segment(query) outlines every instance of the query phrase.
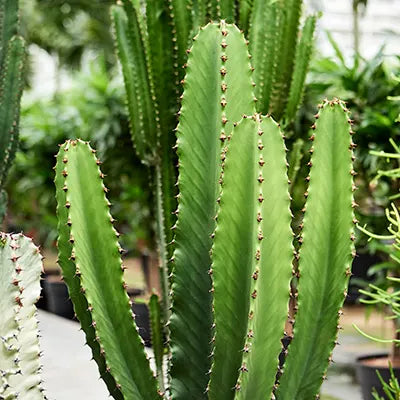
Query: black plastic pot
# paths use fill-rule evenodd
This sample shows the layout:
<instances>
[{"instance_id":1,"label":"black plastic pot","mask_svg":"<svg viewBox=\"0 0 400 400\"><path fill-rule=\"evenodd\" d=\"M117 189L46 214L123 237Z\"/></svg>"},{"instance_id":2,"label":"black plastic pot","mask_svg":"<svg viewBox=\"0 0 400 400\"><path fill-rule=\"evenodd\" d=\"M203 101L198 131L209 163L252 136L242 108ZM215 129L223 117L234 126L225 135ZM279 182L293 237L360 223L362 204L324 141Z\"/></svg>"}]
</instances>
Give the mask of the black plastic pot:
<instances>
[{"instance_id":1,"label":"black plastic pot","mask_svg":"<svg viewBox=\"0 0 400 400\"><path fill-rule=\"evenodd\" d=\"M356 304L358 299L360 296L359 289L360 289L359 285L353 283L355 280L360 279L367 282L372 282L374 279L374 277L367 274L368 270L371 266L376 264L382 262L382 258L376 255L372 255L361 249L357 254L353 261L352 266L352 274L353 274L350 278L348 293L345 302L348 305Z\"/></svg>"},{"instance_id":2,"label":"black plastic pot","mask_svg":"<svg viewBox=\"0 0 400 400\"><path fill-rule=\"evenodd\" d=\"M374 387L378 394L385 398L385 394L383 391L381 383L376 373L378 370L382 377L385 382L389 382L390 376L390 372L388 367L379 367L371 365L366 364L365 361L375 359L383 358L387 358L389 354L373 354L375 355L362 356L357 359L356 368L358 382L360 383L362 394L364 400L373 400L372 391ZM397 379L400 379L400 368L393 368L394 373Z\"/></svg>"},{"instance_id":3,"label":"black plastic pot","mask_svg":"<svg viewBox=\"0 0 400 400\"><path fill-rule=\"evenodd\" d=\"M72 303L69 298L67 286L64 282L51 279L45 279L43 282L43 288L45 304L45 309L50 312L63 317L70 319L74 319L74 312Z\"/></svg>"},{"instance_id":4,"label":"black plastic pot","mask_svg":"<svg viewBox=\"0 0 400 400\"><path fill-rule=\"evenodd\" d=\"M150 329L149 310L147 304L143 303L137 303L133 302L132 306L132 310L135 315L135 321L139 331L140 335L144 341L146 346L149 347L151 346L151 333Z\"/></svg>"}]
</instances>

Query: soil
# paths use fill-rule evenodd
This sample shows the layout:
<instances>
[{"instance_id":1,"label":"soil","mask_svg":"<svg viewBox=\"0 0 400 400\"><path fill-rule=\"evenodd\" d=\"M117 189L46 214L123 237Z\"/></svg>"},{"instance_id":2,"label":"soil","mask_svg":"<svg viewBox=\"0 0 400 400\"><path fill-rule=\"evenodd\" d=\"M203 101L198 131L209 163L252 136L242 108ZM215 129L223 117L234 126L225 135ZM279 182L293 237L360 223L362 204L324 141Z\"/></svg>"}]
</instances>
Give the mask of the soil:
<instances>
[{"instance_id":1,"label":"soil","mask_svg":"<svg viewBox=\"0 0 400 400\"><path fill-rule=\"evenodd\" d=\"M400 368L400 360L390 360L389 357L378 357L380 358L376 358L366 359L361 361L361 364L366 365L371 367L382 368L387 368L389 364L389 360L391 363L393 368Z\"/></svg>"}]
</instances>

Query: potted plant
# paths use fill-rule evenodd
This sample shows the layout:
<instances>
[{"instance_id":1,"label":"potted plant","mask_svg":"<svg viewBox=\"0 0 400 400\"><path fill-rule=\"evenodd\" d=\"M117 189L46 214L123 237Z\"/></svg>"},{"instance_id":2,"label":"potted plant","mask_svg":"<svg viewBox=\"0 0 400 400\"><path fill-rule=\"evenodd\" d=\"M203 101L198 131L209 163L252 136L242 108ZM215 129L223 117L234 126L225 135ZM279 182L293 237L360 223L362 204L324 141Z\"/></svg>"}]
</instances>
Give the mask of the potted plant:
<instances>
[{"instance_id":1,"label":"potted plant","mask_svg":"<svg viewBox=\"0 0 400 400\"><path fill-rule=\"evenodd\" d=\"M381 284L370 284L371 291L359 290L366 298L360 300L366 304L381 306L393 321L393 339L386 340L372 337L363 333L366 336L374 340L382 342L392 343L392 350L389 354L371 355L358 358L357 371L365 399L372 399L371 389L374 387L379 396L384 394L384 390L379 378L374 371L378 370L385 382L389 380L391 375L389 362L393 368L393 373L398 379L400 376L400 350L399 346L400 340L399 297L400 282L399 275L400 253L400 220L399 211L395 204L392 204L390 209L386 209L386 216L389 224L388 229L390 235L385 236L374 234L362 227L358 228L372 239L382 241L386 241L386 244L380 245L389 255L391 262L383 265L386 271L387 277ZM394 159L400 158L400 150L393 140L390 141L396 153L372 152L372 155ZM400 178L400 171L398 168L390 170L378 172L377 179L384 176L394 180ZM396 195L391 198L393 200L400 196Z\"/></svg>"}]
</instances>

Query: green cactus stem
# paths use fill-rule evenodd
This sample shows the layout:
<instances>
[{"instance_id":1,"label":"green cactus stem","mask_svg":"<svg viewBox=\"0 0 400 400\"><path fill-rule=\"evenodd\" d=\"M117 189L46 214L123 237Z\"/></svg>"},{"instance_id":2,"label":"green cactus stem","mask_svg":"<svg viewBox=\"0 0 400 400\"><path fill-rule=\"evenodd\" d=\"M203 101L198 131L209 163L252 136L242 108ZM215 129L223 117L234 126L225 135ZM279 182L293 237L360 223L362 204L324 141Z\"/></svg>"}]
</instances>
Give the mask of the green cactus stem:
<instances>
[{"instance_id":1,"label":"green cactus stem","mask_svg":"<svg viewBox=\"0 0 400 400\"><path fill-rule=\"evenodd\" d=\"M306 76L312 53L313 47L313 37L316 25L317 16L309 16L304 25L299 43L296 51L295 62L292 79L289 96L287 102L287 106L285 112L285 121L292 121L295 117L298 109L302 101Z\"/></svg>"},{"instance_id":2,"label":"green cactus stem","mask_svg":"<svg viewBox=\"0 0 400 400\"><path fill-rule=\"evenodd\" d=\"M0 220L2 220L6 211L7 196L4 190L4 186L8 171L14 158L18 145L20 103L23 86L23 74L25 55L25 49L24 40L18 34L18 1L14 0L0 0Z\"/></svg>"},{"instance_id":3,"label":"green cactus stem","mask_svg":"<svg viewBox=\"0 0 400 400\"><path fill-rule=\"evenodd\" d=\"M96 338L96 332L93 324L93 320L87 300L81 286L80 277L76 270L75 260L71 259L72 249L72 244L69 240L71 235L68 217L68 210L65 206L66 202L66 193L63 189L65 184L63 175L64 167L64 152L60 151L57 156L57 163L55 169L55 177L57 208L58 226L58 262L62 270L64 280L68 287L69 295L73 303L75 313L86 336L86 343L91 349L93 358L98 365L99 373L106 385L112 397L117 400L123 400L123 396L114 379L107 367L105 357Z\"/></svg>"},{"instance_id":4,"label":"green cactus stem","mask_svg":"<svg viewBox=\"0 0 400 400\"><path fill-rule=\"evenodd\" d=\"M279 385L276 395L279 400L307 400L316 398L326 372L335 343L342 306L347 293L347 287L351 269L352 258L355 254L353 242L355 239L353 226L355 222L353 211L354 206L353 193L355 189L353 182L352 150L351 127L348 113L343 103L337 100L323 102L320 108L311 138L313 140L309 186L305 195L307 199L303 230L300 238L298 299L296 320L294 326L294 336L289 348L283 374L279 381Z\"/></svg>"},{"instance_id":5,"label":"green cactus stem","mask_svg":"<svg viewBox=\"0 0 400 400\"><path fill-rule=\"evenodd\" d=\"M63 257L73 262L75 267L75 275L80 277L81 292L85 295L92 321L91 325L95 331L95 338L100 347L100 352L105 358L107 372L111 373L124 398L147 400L160 398L155 380L145 353L143 344L134 321L129 298L126 292L126 285L123 280L123 267L121 259L122 250L118 243L118 234L112 225L113 220L109 210L109 204L105 195L107 191L102 180L103 175L99 169L99 162L89 144L78 140L66 142L60 149L56 165L58 201L66 199L64 204L58 204L58 208L64 207L68 212L59 214L59 245L66 251L71 251ZM67 265L59 259L64 272L70 274L71 265ZM70 234L67 238L63 226L68 226ZM65 199L59 192L65 192ZM65 242L71 243L70 248Z\"/></svg>"},{"instance_id":6,"label":"green cactus stem","mask_svg":"<svg viewBox=\"0 0 400 400\"><path fill-rule=\"evenodd\" d=\"M158 383L159 383L160 390L164 391L164 376L163 363L164 347L163 340L162 317L159 300L159 297L153 293L149 301L150 325L151 332L151 336L152 348L154 353L154 357L156 366Z\"/></svg>"},{"instance_id":7,"label":"green cactus stem","mask_svg":"<svg viewBox=\"0 0 400 400\"><path fill-rule=\"evenodd\" d=\"M167 276L173 267L168 262L173 252L171 227L175 225L176 218L173 214L176 209L176 155L172 148L175 142L176 114L185 82L184 73L190 39L197 34L199 28L210 20L223 20L229 23L236 22L250 40L256 86L257 110L265 114L270 112L275 119L290 123L294 118L302 97L305 75L309 63L315 24L307 21L300 44L298 38L302 0L279 0L275 1L249 0L150 0L144 3L137 0L120 0L111 9L116 43L125 83L132 138L138 155L143 162L150 166L157 207L155 211L159 252L162 275ZM168 293L165 278L162 277L163 294L162 298L164 323L168 318Z\"/></svg>"},{"instance_id":8,"label":"green cactus stem","mask_svg":"<svg viewBox=\"0 0 400 400\"><path fill-rule=\"evenodd\" d=\"M172 359L171 374L171 392L174 399L206 398L207 373L211 365L211 327L212 323L211 300L211 280L208 274L211 264L210 252L212 244L211 235L215 229L216 201L219 194L218 182L221 170L221 151L223 144L231 134L233 123L241 118L243 113L253 114L254 110L251 71L247 49L243 36L236 27L222 22L218 24L210 24L201 30L195 40L188 59L185 80L185 88L177 133L177 150L179 157L179 195L178 218L176 226L173 278L173 305L170 323Z\"/></svg>"},{"instance_id":9,"label":"green cactus stem","mask_svg":"<svg viewBox=\"0 0 400 400\"><path fill-rule=\"evenodd\" d=\"M215 337L209 394L210 399L233 399L237 390L239 399L253 399L266 398L273 388L281 345L288 309L290 281L292 277L292 261L293 253L292 242L290 202L286 169L286 158L284 142L278 125L270 117L254 116L243 119L233 130L232 137L228 144L223 169L222 188L212 255L212 268L215 326Z\"/></svg>"},{"instance_id":10,"label":"green cactus stem","mask_svg":"<svg viewBox=\"0 0 400 400\"><path fill-rule=\"evenodd\" d=\"M2 312L2 317L0 323L0 336L1 340L0 347L0 398L11 399L19 398L37 400L44 399L43 390L41 386L39 338L35 304L40 295L40 276L42 269L42 257L37 247L33 244L31 239L19 234L10 234L0 233L0 308Z\"/></svg>"},{"instance_id":11,"label":"green cactus stem","mask_svg":"<svg viewBox=\"0 0 400 400\"><path fill-rule=\"evenodd\" d=\"M172 253L166 246L172 241L172 233L170 229L174 222L173 212L176 208L176 202L173 196L175 192L174 185L176 181L174 165L175 161L171 150L174 140L172 132L175 121L173 110L177 103L173 100L176 96L172 64L165 62L164 58L168 58L172 50L165 40L172 35L169 25L165 26L169 19L168 14L160 2L156 3L158 14L151 9L152 4L148 3L147 14L147 32L144 18L138 1L123 0L123 6L117 5L112 7L111 12L115 34L118 53L120 58L126 87L128 111L133 142L137 153L142 161L151 168L154 178L156 205L157 236L162 274L165 278L169 274L167 262ZM168 298L169 290L168 282L163 277L163 294L162 298L163 306L163 318L165 323L168 317L169 302ZM149 40L155 40L155 46L149 46ZM160 81L155 87L153 76Z\"/></svg>"}]
</instances>

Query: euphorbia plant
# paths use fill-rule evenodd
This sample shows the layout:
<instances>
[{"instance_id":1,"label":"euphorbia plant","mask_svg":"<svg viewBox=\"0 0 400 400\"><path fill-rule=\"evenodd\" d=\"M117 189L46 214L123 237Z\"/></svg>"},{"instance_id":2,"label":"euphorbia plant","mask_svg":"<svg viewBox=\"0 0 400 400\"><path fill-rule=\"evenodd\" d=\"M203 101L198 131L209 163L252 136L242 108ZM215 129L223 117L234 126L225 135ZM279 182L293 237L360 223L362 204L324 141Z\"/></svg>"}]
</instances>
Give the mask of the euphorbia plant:
<instances>
[{"instance_id":1,"label":"euphorbia plant","mask_svg":"<svg viewBox=\"0 0 400 400\"><path fill-rule=\"evenodd\" d=\"M222 22L208 24L196 37L187 61L183 96L177 133L177 149L179 164L177 223L174 230L172 266L172 305L168 335L171 354L168 376L168 386L164 386L165 373L161 362L157 362L158 383L152 373L136 328L125 286L117 232L114 228L98 159L89 144L79 140L66 141L57 155L56 175L57 211L59 219L59 259L75 309L100 372L114 398L146 400L171 397L175 399L262 399L274 397L283 400L306 400L317 398L336 340L339 317L344 299L354 251L353 181L351 128L347 110L339 100L325 101L320 105L316 123L313 127L309 181L303 226L300 253L294 252L284 139L280 127L272 118L257 113L253 93L253 74L244 37L235 26ZM293 336L282 371L278 369L281 341L286 335ZM289 297L296 299L296 315L288 319ZM289 289L293 274L298 281L298 291ZM156 345L156 358L162 360L162 346ZM294 325L293 332L284 332L287 321Z\"/></svg>"},{"instance_id":2,"label":"euphorbia plant","mask_svg":"<svg viewBox=\"0 0 400 400\"><path fill-rule=\"evenodd\" d=\"M177 222L174 214L177 204L174 197L177 193L175 185L177 177L176 156L172 149L176 141L175 132L179 99L182 93L180 82L184 83L184 71L191 40L201 26L212 20L226 19L230 23L235 22L249 40L252 63L255 68L252 78L255 85L254 94L257 99L257 111L272 114L277 121L292 121L302 100L304 84L312 51L316 17L311 15L306 19L303 29L299 29L303 0L252 1L242 0L237 2L232 0L151 0L144 3L139 0L120 0L111 10L116 45L124 77L132 138L138 156L151 170L155 197L155 217L163 294L164 318L168 315L169 302L168 298L169 288L167 277L171 270L167 260L172 256L173 247L167 245L174 239L170 228Z\"/></svg>"}]
</instances>

